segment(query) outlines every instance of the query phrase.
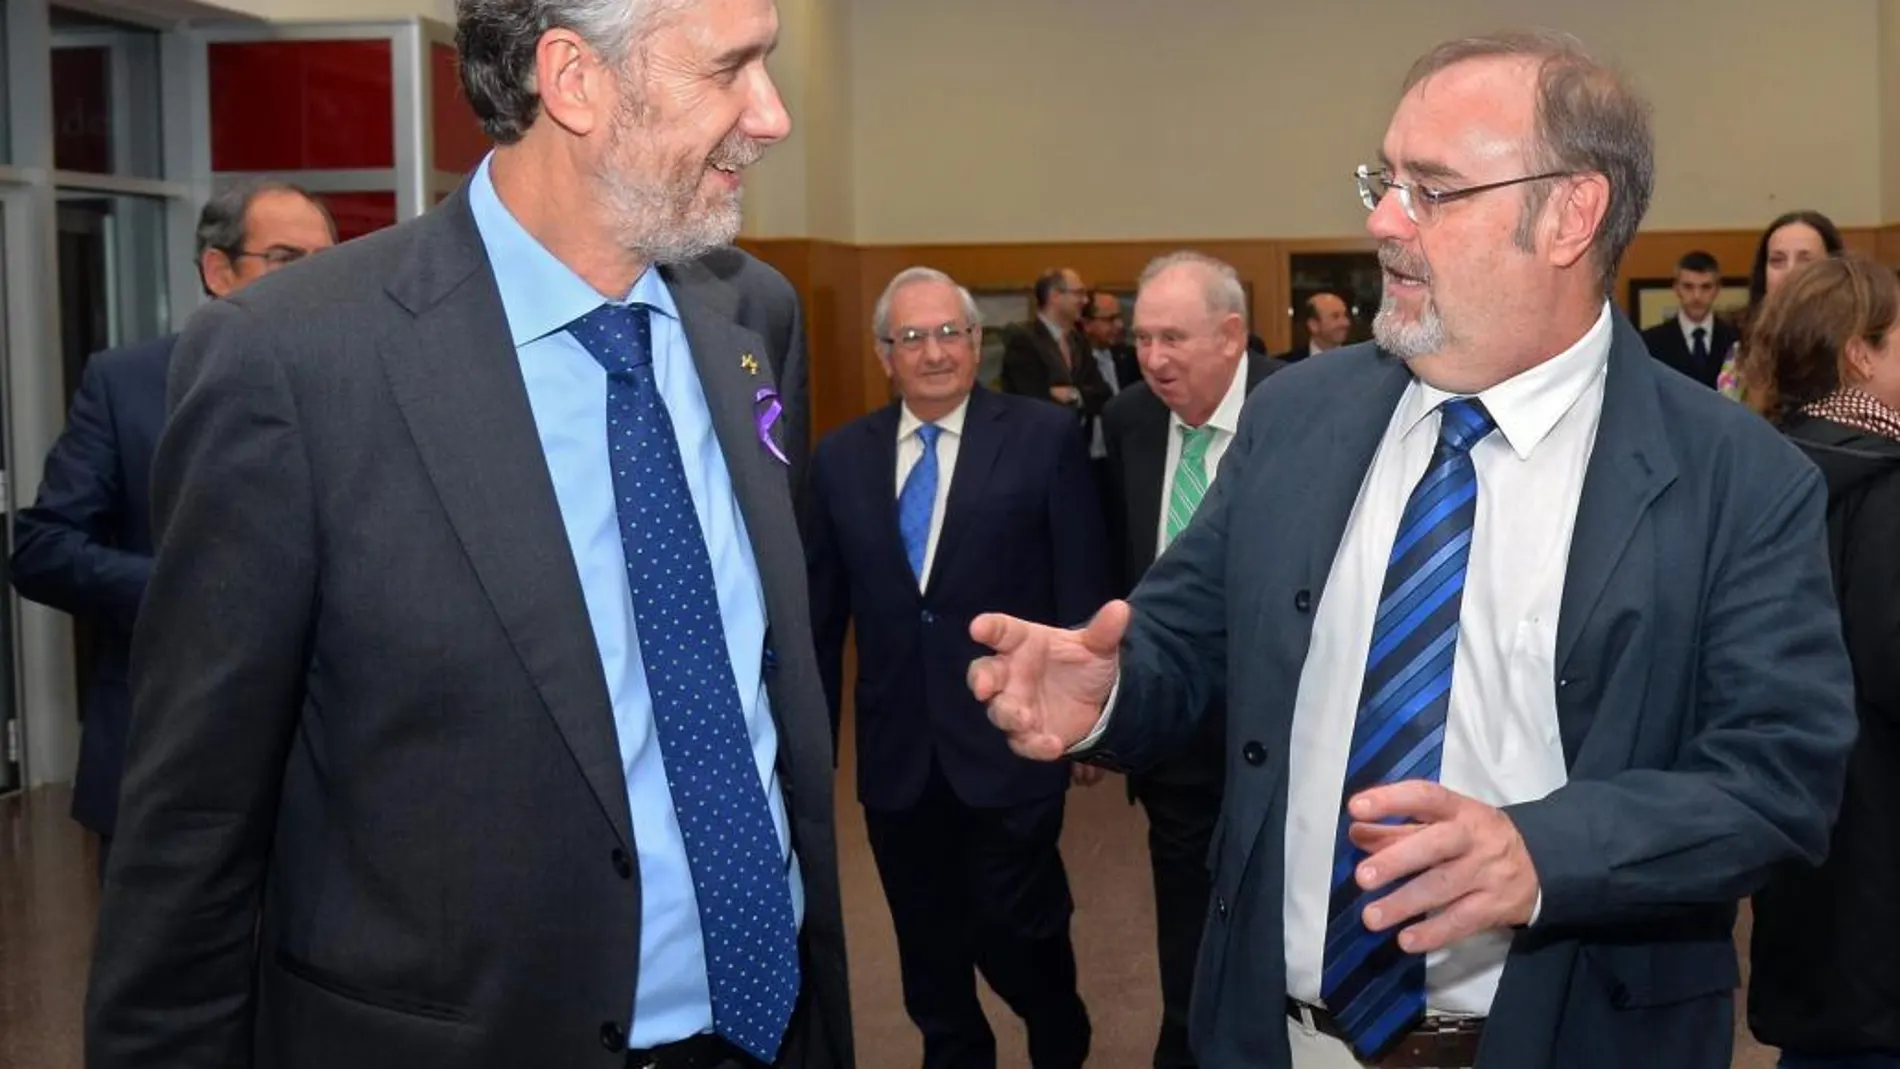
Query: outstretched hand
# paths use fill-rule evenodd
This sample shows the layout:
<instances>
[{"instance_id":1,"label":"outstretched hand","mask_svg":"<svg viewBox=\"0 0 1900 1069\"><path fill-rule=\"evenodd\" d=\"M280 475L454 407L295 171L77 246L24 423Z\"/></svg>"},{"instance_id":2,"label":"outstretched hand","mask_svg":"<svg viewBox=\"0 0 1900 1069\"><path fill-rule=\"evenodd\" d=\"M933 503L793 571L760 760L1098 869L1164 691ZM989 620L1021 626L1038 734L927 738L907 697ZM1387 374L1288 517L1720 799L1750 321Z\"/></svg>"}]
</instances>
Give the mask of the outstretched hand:
<instances>
[{"instance_id":1,"label":"outstretched hand","mask_svg":"<svg viewBox=\"0 0 1900 1069\"><path fill-rule=\"evenodd\" d=\"M1131 618L1128 604L1118 600L1103 606L1085 629L1073 630L1050 627L998 614L984 614L971 622L971 638L996 652L972 663L967 679L975 697L987 705L991 722L1004 731L1014 752L1034 760L1051 761L1060 759L1095 728L1117 677L1119 644Z\"/></svg>"}]
</instances>

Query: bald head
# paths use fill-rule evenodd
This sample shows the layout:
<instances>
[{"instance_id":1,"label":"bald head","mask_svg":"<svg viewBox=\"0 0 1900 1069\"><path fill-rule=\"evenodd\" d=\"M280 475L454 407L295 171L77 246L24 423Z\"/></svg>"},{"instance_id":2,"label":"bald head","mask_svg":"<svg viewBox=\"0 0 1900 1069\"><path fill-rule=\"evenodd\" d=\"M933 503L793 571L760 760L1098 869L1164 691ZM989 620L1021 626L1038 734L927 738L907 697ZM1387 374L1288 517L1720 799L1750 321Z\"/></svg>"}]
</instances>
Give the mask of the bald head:
<instances>
[{"instance_id":1,"label":"bald head","mask_svg":"<svg viewBox=\"0 0 1900 1069\"><path fill-rule=\"evenodd\" d=\"M1306 326L1312 353L1337 348L1345 344L1350 335L1352 324L1349 308L1342 298L1330 292L1322 292L1312 296L1305 302Z\"/></svg>"}]
</instances>

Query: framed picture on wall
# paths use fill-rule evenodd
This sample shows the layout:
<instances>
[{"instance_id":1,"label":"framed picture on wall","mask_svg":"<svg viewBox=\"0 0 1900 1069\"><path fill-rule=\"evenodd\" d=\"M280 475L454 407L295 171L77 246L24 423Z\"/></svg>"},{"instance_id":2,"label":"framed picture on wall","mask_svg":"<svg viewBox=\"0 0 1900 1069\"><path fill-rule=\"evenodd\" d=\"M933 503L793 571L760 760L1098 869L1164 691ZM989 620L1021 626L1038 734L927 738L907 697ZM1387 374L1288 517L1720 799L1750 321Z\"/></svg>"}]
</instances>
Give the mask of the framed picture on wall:
<instances>
[{"instance_id":1,"label":"framed picture on wall","mask_svg":"<svg viewBox=\"0 0 1900 1069\"><path fill-rule=\"evenodd\" d=\"M1673 289L1673 278L1643 278L1630 280L1628 292L1628 309L1630 317L1640 331L1666 321L1675 315L1679 304ZM1716 314L1732 321L1748 305L1748 279L1744 277L1724 277L1715 304Z\"/></svg>"}]
</instances>

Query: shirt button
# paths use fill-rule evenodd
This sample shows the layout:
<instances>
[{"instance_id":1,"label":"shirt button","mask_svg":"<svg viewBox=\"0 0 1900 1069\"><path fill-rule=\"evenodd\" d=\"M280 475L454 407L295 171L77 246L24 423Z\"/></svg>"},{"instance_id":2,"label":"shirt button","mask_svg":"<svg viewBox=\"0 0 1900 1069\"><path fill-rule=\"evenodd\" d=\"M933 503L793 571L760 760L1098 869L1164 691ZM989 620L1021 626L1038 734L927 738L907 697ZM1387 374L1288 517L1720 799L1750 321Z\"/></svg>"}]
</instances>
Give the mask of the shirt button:
<instances>
[{"instance_id":1,"label":"shirt button","mask_svg":"<svg viewBox=\"0 0 1900 1069\"><path fill-rule=\"evenodd\" d=\"M624 879L631 879L633 874L633 866L629 857L623 849L615 848L612 854L612 863L616 872Z\"/></svg>"},{"instance_id":2,"label":"shirt button","mask_svg":"<svg viewBox=\"0 0 1900 1069\"><path fill-rule=\"evenodd\" d=\"M1294 598L1294 606L1297 612L1304 614L1311 611L1312 599L1310 590L1302 589L1297 592Z\"/></svg>"},{"instance_id":3,"label":"shirt button","mask_svg":"<svg viewBox=\"0 0 1900 1069\"><path fill-rule=\"evenodd\" d=\"M600 1031L600 1040L603 1047L613 1053L622 1053L626 1048L626 1035L621 1026L611 1020L602 1024Z\"/></svg>"},{"instance_id":4,"label":"shirt button","mask_svg":"<svg viewBox=\"0 0 1900 1069\"><path fill-rule=\"evenodd\" d=\"M1266 758L1266 752L1264 747L1256 741L1249 741L1242 747L1242 756L1246 763L1256 767L1262 765Z\"/></svg>"},{"instance_id":5,"label":"shirt button","mask_svg":"<svg viewBox=\"0 0 1900 1069\"><path fill-rule=\"evenodd\" d=\"M1215 896L1215 907L1217 915L1221 920L1225 921L1228 916L1228 908L1223 897Z\"/></svg>"}]
</instances>

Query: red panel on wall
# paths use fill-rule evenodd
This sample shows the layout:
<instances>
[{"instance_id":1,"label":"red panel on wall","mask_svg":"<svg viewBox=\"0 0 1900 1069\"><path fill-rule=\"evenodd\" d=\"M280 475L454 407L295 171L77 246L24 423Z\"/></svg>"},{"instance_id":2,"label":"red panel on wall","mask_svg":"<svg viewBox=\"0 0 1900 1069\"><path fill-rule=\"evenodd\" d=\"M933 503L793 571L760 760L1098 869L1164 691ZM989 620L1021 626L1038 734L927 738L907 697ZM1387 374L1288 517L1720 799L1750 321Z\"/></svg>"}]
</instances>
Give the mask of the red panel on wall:
<instances>
[{"instance_id":1,"label":"red panel on wall","mask_svg":"<svg viewBox=\"0 0 1900 1069\"><path fill-rule=\"evenodd\" d=\"M209 46L212 158L214 171L280 171L314 169L377 169L394 167L394 133L391 43L387 40L334 40L330 41L271 41L215 43Z\"/></svg>"},{"instance_id":2,"label":"red panel on wall","mask_svg":"<svg viewBox=\"0 0 1900 1069\"><path fill-rule=\"evenodd\" d=\"M315 194L329 210L336 224L339 240L346 241L394 224L396 220L396 198L393 191L377 192L323 193Z\"/></svg>"},{"instance_id":3,"label":"red panel on wall","mask_svg":"<svg viewBox=\"0 0 1900 1069\"><path fill-rule=\"evenodd\" d=\"M112 173L110 54L105 47L63 47L52 50L53 99L55 130L55 167L62 170L96 173Z\"/></svg>"},{"instance_id":4,"label":"red panel on wall","mask_svg":"<svg viewBox=\"0 0 1900 1069\"><path fill-rule=\"evenodd\" d=\"M460 173L472 171L489 149L491 144L465 95L459 74L458 53L449 45L431 44L431 88L434 167L438 170Z\"/></svg>"}]
</instances>

